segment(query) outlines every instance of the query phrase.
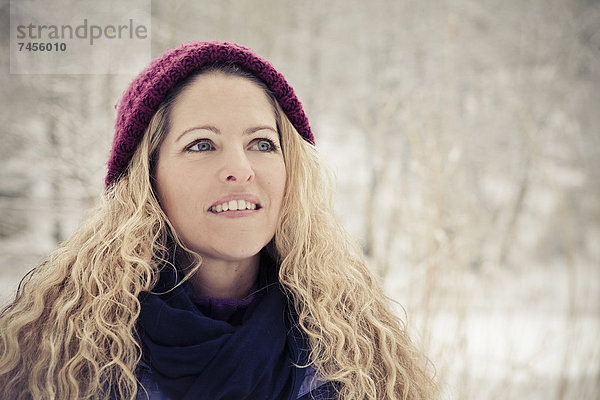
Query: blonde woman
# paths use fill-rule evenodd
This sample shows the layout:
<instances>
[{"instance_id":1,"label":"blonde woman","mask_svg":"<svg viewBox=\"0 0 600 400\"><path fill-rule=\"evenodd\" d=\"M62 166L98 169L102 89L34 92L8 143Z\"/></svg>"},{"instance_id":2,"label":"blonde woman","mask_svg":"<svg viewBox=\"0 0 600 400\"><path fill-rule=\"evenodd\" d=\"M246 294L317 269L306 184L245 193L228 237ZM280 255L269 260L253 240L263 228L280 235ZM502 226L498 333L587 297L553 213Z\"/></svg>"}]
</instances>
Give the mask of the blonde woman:
<instances>
[{"instance_id":1,"label":"blonde woman","mask_svg":"<svg viewBox=\"0 0 600 400\"><path fill-rule=\"evenodd\" d=\"M24 279L15 299L0 315L0 384L5 398L21 399L433 399L437 391L424 357L413 345L364 262L361 253L334 217L330 196L330 187L319 163L310 126L293 90L273 66L244 46L220 42L190 42L160 56L132 82L121 101L102 203L81 228Z\"/></svg>"}]
</instances>

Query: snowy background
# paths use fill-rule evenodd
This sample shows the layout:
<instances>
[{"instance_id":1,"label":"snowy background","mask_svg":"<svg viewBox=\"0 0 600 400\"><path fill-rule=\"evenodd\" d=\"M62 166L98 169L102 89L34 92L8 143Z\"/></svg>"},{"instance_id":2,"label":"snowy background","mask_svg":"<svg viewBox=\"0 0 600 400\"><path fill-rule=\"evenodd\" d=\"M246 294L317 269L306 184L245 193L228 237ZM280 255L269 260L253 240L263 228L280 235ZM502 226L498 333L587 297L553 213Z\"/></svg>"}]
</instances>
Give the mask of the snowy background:
<instances>
[{"instance_id":1,"label":"snowy background","mask_svg":"<svg viewBox=\"0 0 600 400\"><path fill-rule=\"evenodd\" d=\"M592 0L338 0L334 1L228 0L151 2L152 57L189 39L232 40L253 48L283 72L304 103L321 151L338 175L338 209L341 220L362 243L371 266L407 321L409 329L434 362L447 399L600 399L600 53L600 2ZM9 75L9 1L0 0L1 47L0 168L0 304L11 300L20 278L74 230L101 193L115 116L115 105L132 75ZM72 2L86 16L85 2Z\"/></svg>"}]
</instances>

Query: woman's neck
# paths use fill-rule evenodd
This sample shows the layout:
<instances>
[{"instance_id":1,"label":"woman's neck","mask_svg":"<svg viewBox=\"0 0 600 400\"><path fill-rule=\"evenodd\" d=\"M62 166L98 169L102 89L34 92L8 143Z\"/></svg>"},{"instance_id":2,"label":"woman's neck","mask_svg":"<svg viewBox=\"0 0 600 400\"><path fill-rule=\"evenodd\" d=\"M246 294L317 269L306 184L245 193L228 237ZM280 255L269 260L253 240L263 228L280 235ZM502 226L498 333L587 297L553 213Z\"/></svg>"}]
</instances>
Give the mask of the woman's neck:
<instances>
[{"instance_id":1,"label":"woman's neck","mask_svg":"<svg viewBox=\"0 0 600 400\"><path fill-rule=\"evenodd\" d=\"M240 261L231 261L203 258L201 265L190 279L194 292L194 296L206 296L221 299L244 299L249 295L255 284L258 275L260 260L260 253L248 259Z\"/></svg>"}]
</instances>

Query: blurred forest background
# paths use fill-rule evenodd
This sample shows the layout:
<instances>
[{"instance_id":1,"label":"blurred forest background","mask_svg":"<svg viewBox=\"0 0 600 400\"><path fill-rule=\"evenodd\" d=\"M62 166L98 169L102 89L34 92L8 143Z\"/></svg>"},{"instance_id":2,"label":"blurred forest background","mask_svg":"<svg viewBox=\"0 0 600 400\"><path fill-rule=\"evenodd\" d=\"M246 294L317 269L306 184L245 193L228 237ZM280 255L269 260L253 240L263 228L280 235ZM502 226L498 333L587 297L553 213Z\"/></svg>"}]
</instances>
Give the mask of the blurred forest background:
<instances>
[{"instance_id":1,"label":"blurred forest background","mask_svg":"<svg viewBox=\"0 0 600 400\"><path fill-rule=\"evenodd\" d=\"M408 328L434 362L447 399L600 399L600 2L596 0L386 0L283 1L271 0L176 1L152 1L152 57L189 39L232 40L251 47L275 64L297 91L307 111L322 154L338 175L337 202L341 220L363 245L371 266L407 321ZM2 0L0 11L1 38L0 177L0 303L10 301L22 276L75 230L89 208L99 200L115 117L114 107L133 75L9 75L9 1Z\"/></svg>"}]
</instances>

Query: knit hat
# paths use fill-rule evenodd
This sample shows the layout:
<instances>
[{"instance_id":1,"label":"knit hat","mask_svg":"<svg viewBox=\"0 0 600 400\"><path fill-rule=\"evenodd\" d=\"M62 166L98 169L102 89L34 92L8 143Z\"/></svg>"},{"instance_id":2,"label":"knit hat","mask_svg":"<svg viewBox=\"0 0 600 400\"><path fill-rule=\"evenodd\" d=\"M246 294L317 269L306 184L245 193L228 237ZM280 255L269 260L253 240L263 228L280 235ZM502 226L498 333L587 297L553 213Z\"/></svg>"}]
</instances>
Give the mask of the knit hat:
<instances>
[{"instance_id":1,"label":"knit hat","mask_svg":"<svg viewBox=\"0 0 600 400\"><path fill-rule=\"evenodd\" d=\"M213 41L211 42L195 41L183 44L175 49L167 50L163 55L153 60L131 83L119 103L113 142L108 164L108 171L105 181L106 188L112 185L126 169L152 117L170 89L203 66L222 62L235 64L242 67L262 80L271 91L292 124L304 139L314 145L314 137L303 109L292 88L281 74L266 60L257 55L250 49L234 43Z\"/></svg>"}]
</instances>

